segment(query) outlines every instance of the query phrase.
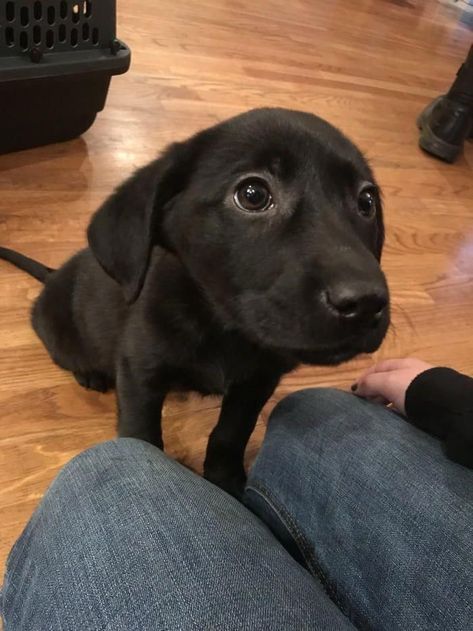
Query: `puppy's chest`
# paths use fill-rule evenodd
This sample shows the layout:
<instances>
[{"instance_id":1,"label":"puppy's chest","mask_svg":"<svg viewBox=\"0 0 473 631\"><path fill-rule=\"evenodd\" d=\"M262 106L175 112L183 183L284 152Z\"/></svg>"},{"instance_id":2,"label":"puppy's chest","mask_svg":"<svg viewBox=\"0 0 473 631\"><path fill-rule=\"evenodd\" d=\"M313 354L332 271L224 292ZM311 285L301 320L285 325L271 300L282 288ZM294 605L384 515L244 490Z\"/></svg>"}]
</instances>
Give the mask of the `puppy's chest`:
<instances>
[{"instance_id":1,"label":"puppy's chest","mask_svg":"<svg viewBox=\"0 0 473 631\"><path fill-rule=\"evenodd\" d=\"M202 394L224 394L232 382L242 382L250 379L252 375L260 369L261 363L260 353L251 345L244 341L231 338L221 338L217 340L210 340L204 345L197 349L195 355L195 360L186 371L189 382L186 388L198 391Z\"/></svg>"}]
</instances>

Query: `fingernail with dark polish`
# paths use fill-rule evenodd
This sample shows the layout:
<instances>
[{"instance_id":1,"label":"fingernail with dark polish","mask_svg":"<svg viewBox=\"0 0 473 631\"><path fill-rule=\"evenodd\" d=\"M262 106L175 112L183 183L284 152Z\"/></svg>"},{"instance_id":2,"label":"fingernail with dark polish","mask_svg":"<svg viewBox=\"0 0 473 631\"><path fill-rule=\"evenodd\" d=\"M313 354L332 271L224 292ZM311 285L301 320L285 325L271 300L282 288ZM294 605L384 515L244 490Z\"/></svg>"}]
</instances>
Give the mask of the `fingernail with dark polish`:
<instances>
[{"instance_id":1,"label":"fingernail with dark polish","mask_svg":"<svg viewBox=\"0 0 473 631\"><path fill-rule=\"evenodd\" d=\"M351 386L351 390L352 392L356 392L358 388L358 384L356 383Z\"/></svg>"}]
</instances>

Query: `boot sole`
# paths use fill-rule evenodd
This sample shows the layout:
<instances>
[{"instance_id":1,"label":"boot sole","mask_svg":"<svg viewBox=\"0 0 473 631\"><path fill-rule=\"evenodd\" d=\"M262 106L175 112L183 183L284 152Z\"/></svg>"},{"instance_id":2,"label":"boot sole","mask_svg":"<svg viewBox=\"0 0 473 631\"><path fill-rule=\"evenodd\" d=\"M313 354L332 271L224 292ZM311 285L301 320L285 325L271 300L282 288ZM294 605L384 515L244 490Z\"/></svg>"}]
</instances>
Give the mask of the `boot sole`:
<instances>
[{"instance_id":1,"label":"boot sole","mask_svg":"<svg viewBox=\"0 0 473 631\"><path fill-rule=\"evenodd\" d=\"M424 151L449 163L453 163L461 152L464 144L458 145L453 145L446 142L434 134L427 122L430 113L437 100L433 101L417 118L417 126L420 130L419 145Z\"/></svg>"}]
</instances>

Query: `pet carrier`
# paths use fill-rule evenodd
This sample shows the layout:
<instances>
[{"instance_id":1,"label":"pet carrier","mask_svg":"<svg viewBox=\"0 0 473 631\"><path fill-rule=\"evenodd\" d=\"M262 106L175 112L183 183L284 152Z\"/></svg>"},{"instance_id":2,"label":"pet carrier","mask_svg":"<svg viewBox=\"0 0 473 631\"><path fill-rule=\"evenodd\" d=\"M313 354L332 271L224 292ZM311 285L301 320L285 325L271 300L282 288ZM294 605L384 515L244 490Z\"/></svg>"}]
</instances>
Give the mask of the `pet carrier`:
<instances>
[{"instance_id":1,"label":"pet carrier","mask_svg":"<svg viewBox=\"0 0 473 631\"><path fill-rule=\"evenodd\" d=\"M104 107L111 76L126 72L130 63L130 52L126 45L116 38L116 0L0 0L0 153L12 151L70 139L80 135L92 125L97 113Z\"/></svg>"}]
</instances>

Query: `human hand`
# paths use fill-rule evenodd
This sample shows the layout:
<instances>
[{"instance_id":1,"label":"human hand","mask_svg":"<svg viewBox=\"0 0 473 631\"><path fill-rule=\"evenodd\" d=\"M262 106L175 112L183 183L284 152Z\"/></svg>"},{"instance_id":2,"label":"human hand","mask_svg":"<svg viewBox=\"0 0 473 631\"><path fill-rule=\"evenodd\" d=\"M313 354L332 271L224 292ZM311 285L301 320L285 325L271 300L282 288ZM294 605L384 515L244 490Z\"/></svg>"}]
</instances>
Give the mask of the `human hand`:
<instances>
[{"instance_id":1,"label":"human hand","mask_svg":"<svg viewBox=\"0 0 473 631\"><path fill-rule=\"evenodd\" d=\"M412 358L396 359L382 361L364 372L352 387L352 391L358 396L387 404L391 403L397 411L405 415L405 403L406 391L413 380L421 373L433 367L429 364L420 360Z\"/></svg>"}]
</instances>

